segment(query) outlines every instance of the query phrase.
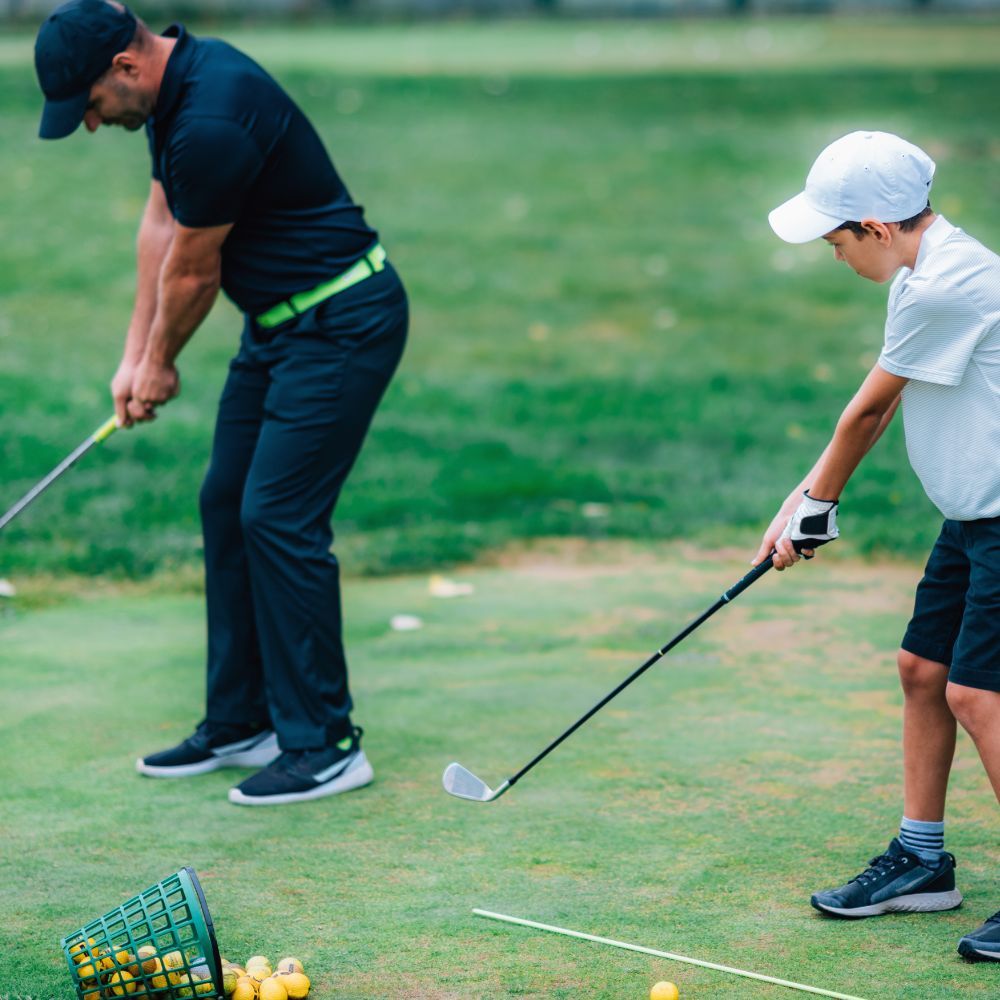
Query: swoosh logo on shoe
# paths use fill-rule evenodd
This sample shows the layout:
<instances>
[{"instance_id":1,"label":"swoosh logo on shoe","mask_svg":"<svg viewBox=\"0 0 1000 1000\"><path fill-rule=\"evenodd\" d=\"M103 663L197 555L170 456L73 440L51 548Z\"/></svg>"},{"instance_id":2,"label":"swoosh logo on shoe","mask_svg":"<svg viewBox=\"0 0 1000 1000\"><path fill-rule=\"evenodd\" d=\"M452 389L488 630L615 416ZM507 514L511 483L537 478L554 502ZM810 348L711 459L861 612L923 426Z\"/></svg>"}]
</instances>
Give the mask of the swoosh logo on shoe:
<instances>
[{"instance_id":1,"label":"swoosh logo on shoe","mask_svg":"<svg viewBox=\"0 0 1000 1000\"><path fill-rule=\"evenodd\" d=\"M242 741L211 750L212 755L216 757L223 757L247 751L268 739L270 735L267 731Z\"/></svg>"},{"instance_id":2,"label":"swoosh logo on shoe","mask_svg":"<svg viewBox=\"0 0 1000 1000\"><path fill-rule=\"evenodd\" d=\"M357 754L353 754L345 759L336 763L323 771L313 775L313 779L320 784L324 783L338 776L347 770L350 765L357 759Z\"/></svg>"},{"instance_id":3,"label":"swoosh logo on shoe","mask_svg":"<svg viewBox=\"0 0 1000 1000\"><path fill-rule=\"evenodd\" d=\"M914 873L901 876L881 889L872 894L871 901L875 903L881 902L887 899L903 895L933 880L938 873L933 872L924 874Z\"/></svg>"}]
</instances>

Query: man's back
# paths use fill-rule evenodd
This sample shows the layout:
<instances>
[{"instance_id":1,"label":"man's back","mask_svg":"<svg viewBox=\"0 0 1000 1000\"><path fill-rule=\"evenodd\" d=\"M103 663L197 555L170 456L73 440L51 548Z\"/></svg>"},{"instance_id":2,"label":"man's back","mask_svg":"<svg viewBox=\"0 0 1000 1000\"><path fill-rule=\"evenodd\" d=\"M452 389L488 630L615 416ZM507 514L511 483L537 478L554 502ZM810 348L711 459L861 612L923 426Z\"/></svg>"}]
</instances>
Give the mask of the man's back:
<instances>
[{"instance_id":1,"label":"man's back","mask_svg":"<svg viewBox=\"0 0 1000 1000\"><path fill-rule=\"evenodd\" d=\"M222 287L243 311L258 313L345 270L375 242L378 236L365 222L361 208L355 205L310 122L279 85L251 59L223 41L195 38L177 25L167 31L178 36L148 131L155 179L161 182L172 213L180 224L194 228L234 224L223 248Z\"/></svg>"}]
</instances>

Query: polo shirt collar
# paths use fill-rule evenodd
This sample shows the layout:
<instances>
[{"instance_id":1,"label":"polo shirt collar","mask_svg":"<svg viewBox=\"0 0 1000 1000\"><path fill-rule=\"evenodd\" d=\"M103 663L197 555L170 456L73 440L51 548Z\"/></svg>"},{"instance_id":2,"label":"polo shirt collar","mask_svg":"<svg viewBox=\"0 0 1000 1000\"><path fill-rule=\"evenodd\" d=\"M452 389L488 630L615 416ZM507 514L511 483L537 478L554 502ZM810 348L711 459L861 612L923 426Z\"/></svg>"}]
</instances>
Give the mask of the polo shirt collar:
<instances>
[{"instance_id":1,"label":"polo shirt collar","mask_svg":"<svg viewBox=\"0 0 1000 1000\"><path fill-rule=\"evenodd\" d=\"M914 271L919 269L923 261L930 252L944 241L955 228L943 216L938 215L934 222L922 234L914 267Z\"/></svg>"},{"instance_id":2,"label":"polo shirt collar","mask_svg":"<svg viewBox=\"0 0 1000 1000\"><path fill-rule=\"evenodd\" d=\"M193 40L181 23L174 23L161 34L165 38L176 37L177 41L168 59L153 115L158 122L168 117L179 100L186 75L194 54Z\"/></svg>"}]
</instances>

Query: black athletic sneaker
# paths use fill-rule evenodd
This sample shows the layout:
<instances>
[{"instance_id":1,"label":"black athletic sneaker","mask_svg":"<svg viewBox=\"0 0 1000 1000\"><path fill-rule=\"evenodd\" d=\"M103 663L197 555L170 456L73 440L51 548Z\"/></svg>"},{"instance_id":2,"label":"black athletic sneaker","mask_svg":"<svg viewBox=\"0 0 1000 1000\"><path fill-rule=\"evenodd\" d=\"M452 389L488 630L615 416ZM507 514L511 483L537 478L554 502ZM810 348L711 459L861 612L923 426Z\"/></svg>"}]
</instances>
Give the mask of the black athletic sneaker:
<instances>
[{"instance_id":1,"label":"black athletic sneaker","mask_svg":"<svg viewBox=\"0 0 1000 1000\"><path fill-rule=\"evenodd\" d=\"M976 930L960 939L958 946L959 955L971 959L982 959L996 961L1000 961L1000 912L997 912Z\"/></svg>"},{"instance_id":2,"label":"black athletic sneaker","mask_svg":"<svg viewBox=\"0 0 1000 1000\"><path fill-rule=\"evenodd\" d=\"M272 762L280 753L275 733L269 729L264 730L247 726L215 725L202 721L192 736L173 748L150 755L135 761L138 773L153 777L184 777L202 774L226 767L263 767Z\"/></svg>"},{"instance_id":3,"label":"black athletic sneaker","mask_svg":"<svg viewBox=\"0 0 1000 1000\"><path fill-rule=\"evenodd\" d=\"M868 868L845 885L835 889L813 894L811 904L818 910L839 916L856 918L872 916L893 912L927 912L954 909L962 903L962 897L955 887L955 857L945 852L936 866L932 867L893 838L886 853L871 860Z\"/></svg>"},{"instance_id":4,"label":"black athletic sneaker","mask_svg":"<svg viewBox=\"0 0 1000 1000\"><path fill-rule=\"evenodd\" d=\"M360 746L362 729L355 727L351 736L346 737L333 746L314 750L286 751L270 765L229 791L229 800L235 804L248 805L278 805L308 800L336 794L366 785L373 780L373 770Z\"/></svg>"}]
</instances>

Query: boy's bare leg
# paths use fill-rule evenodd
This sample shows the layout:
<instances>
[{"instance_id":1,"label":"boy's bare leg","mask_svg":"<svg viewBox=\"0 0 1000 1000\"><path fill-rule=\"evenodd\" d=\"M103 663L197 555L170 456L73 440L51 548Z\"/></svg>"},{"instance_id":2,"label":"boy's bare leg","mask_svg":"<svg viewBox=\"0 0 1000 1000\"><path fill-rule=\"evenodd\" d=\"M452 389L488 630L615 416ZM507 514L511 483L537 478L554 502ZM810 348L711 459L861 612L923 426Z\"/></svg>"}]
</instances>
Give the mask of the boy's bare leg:
<instances>
[{"instance_id":1,"label":"boy's bare leg","mask_svg":"<svg viewBox=\"0 0 1000 1000\"><path fill-rule=\"evenodd\" d=\"M1000 693L978 689L950 682L947 687L947 699L953 713L973 739L995 793L1000 801ZM1000 912L996 912L981 925L959 941L958 952L966 958L1000 961Z\"/></svg>"},{"instance_id":2,"label":"boy's bare leg","mask_svg":"<svg viewBox=\"0 0 1000 1000\"><path fill-rule=\"evenodd\" d=\"M948 780L956 744L956 719L948 703L948 667L944 664L926 659L901 649L898 655L898 667L904 695L903 738L904 773L904 815L910 819L932 822L943 821Z\"/></svg>"},{"instance_id":3,"label":"boy's bare leg","mask_svg":"<svg viewBox=\"0 0 1000 1000\"><path fill-rule=\"evenodd\" d=\"M947 699L950 709L974 742L998 800L1000 802L1000 693L949 683L947 687Z\"/></svg>"}]
</instances>

